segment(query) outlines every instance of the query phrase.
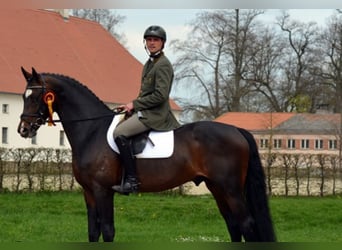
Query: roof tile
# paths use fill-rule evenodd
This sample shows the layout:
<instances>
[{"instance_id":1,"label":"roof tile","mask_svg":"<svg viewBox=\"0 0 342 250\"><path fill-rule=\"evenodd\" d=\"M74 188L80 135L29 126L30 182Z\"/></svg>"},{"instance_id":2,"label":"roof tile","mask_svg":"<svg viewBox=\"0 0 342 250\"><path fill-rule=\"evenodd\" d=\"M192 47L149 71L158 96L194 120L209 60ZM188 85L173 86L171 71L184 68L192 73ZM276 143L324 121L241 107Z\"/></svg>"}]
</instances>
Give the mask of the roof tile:
<instances>
[{"instance_id":1,"label":"roof tile","mask_svg":"<svg viewBox=\"0 0 342 250\"><path fill-rule=\"evenodd\" d=\"M261 132L272 128L275 131L285 133L299 134L306 133L324 134L329 133L337 133L341 126L341 114L323 113L318 113L314 114L308 113L260 113L238 112L229 112L218 117L215 121L233 125L239 127L244 128L252 132Z\"/></svg>"},{"instance_id":2,"label":"roof tile","mask_svg":"<svg viewBox=\"0 0 342 250\"><path fill-rule=\"evenodd\" d=\"M263 130L277 127L277 126L291 117L295 115L295 113L263 113L241 112L228 112L218 117L215 121L233 125L239 127L244 128L251 131Z\"/></svg>"}]
</instances>

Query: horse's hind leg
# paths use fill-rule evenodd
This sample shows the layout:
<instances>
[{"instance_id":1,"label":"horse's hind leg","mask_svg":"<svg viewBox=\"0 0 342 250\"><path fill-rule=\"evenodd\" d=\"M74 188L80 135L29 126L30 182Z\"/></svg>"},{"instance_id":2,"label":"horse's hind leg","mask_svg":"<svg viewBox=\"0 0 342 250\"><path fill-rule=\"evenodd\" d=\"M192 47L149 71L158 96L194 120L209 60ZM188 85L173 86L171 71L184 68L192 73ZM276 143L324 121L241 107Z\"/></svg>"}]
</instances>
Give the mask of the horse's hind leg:
<instances>
[{"instance_id":1,"label":"horse's hind leg","mask_svg":"<svg viewBox=\"0 0 342 250\"><path fill-rule=\"evenodd\" d=\"M240 230L246 242L247 241L259 241L255 231L254 230L254 221L247 208L245 201L242 196L238 195L239 196L229 196L228 202L231 209L234 216L236 216L237 222L238 220Z\"/></svg>"},{"instance_id":2,"label":"horse's hind leg","mask_svg":"<svg viewBox=\"0 0 342 250\"><path fill-rule=\"evenodd\" d=\"M243 235L245 241L258 241L258 237L254 231L254 221L249 212L241 192L237 192L227 194L223 192L223 189L214 186L206 182L208 188L213 194L221 213L225 220L230 234L232 241L241 241Z\"/></svg>"},{"instance_id":3,"label":"horse's hind leg","mask_svg":"<svg viewBox=\"0 0 342 250\"><path fill-rule=\"evenodd\" d=\"M230 236L232 242L241 242L242 240L242 235L237 221L232 214L232 213L225 198L223 194L219 189L212 185L208 182L206 182L206 184L208 188L211 192L214 197L220 212L226 223Z\"/></svg>"}]
</instances>

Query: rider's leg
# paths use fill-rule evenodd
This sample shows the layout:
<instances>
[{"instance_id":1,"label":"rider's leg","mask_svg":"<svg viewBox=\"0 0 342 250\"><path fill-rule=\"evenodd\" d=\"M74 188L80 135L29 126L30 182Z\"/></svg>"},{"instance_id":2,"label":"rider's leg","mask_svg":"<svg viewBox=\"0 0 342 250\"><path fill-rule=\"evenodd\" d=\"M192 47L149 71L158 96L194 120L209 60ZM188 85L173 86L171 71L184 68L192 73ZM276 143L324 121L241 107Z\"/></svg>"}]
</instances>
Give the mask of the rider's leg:
<instances>
[{"instance_id":1,"label":"rider's leg","mask_svg":"<svg viewBox=\"0 0 342 250\"><path fill-rule=\"evenodd\" d=\"M129 137L138 134L147 130L149 130L149 128L139 121L139 117L135 114L123 122L115 129L114 134L115 141L119 149L120 153L120 160L125 170L123 185L117 185L113 186L114 190L121 193L125 193L136 192L138 189L138 185L139 185L136 173L136 169L135 158L132 153L130 143Z\"/></svg>"},{"instance_id":2,"label":"rider's leg","mask_svg":"<svg viewBox=\"0 0 342 250\"><path fill-rule=\"evenodd\" d=\"M132 154L131 150L130 141L129 139L122 135L119 136L115 138L115 140L120 152L120 159L125 171L124 172L124 181L122 185L117 185L113 186L113 189L118 192L122 193L126 193L135 192L138 190L138 181L136 173L135 158Z\"/></svg>"}]
</instances>

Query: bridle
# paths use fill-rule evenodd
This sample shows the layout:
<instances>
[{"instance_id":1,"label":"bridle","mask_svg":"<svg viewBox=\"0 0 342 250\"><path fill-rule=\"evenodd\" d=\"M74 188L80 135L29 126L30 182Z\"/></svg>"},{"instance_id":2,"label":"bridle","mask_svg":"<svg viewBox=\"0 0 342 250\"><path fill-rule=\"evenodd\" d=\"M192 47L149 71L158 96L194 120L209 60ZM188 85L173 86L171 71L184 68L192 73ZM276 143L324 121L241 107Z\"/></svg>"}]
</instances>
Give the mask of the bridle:
<instances>
[{"instance_id":1,"label":"bridle","mask_svg":"<svg viewBox=\"0 0 342 250\"><path fill-rule=\"evenodd\" d=\"M62 122L62 120L56 120L52 118L53 113L52 106L55 99L55 95L53 91L47 89L45 80L41 74L40 76L43 82L42 86L28 86L31 80L32 79L27 79L27 86L25 91L29 90L40 89L41 93L39 94L37 102L39 102L38 110L34 113L22 113L20 117L21 120L29 124L34 130L38 130L41 125L48 123L49 126L53 125L57 122ZM100 119L107 117L114 116L120 114L124 114L125 112L121 110L115 109L110 113L89 118L85 118L68 120L63 120L63 122L75 122L88 121ZM35 121L31 122L24 118L31 118L36 117ZM41 101L38 100L41 95Z\"/></svg>"},{"instance_id":2,"label":"bridle","mask_svg":"<svg viewBox=\"0 0 342 250\"><path fill-rule=\"evenodd\" d=\"M42 79L43 85L41 86L28 86L29 82L30 83L31 79L27 79L27 86L25 92L25 94L27 90L41 89L41 92L38 97L38 100L34 100L38 103L38 110L34 113L22 113L20 117L21 120L24 121L30 125L34 130L38 130L38 129L41 125L45 124L47 119L48 117L50 118L48 119L52 121L53 126L54 125L53 120L50 119L52 117L46 116L47 103L46 102L49 97L50 99L52 95L54 96L53 92L47 90L45 81L42 75L40 75L41 79ZM36 120L33 122L31 122L24 118L31 118L36 116ZM42 99L40 102L39 99L40 95Z\"/></svg>"}]
</instances>

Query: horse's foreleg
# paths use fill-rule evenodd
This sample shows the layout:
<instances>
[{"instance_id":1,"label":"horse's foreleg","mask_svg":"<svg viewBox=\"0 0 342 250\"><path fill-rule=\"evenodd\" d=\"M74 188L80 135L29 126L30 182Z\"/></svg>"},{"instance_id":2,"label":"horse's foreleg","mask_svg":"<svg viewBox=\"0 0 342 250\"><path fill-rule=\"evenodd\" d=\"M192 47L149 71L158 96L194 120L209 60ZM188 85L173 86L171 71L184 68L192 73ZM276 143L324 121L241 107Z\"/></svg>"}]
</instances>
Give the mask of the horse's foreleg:
<instances>
[{"instance_id":1,"label":"horse's foreleg","mask_svg":"<svg viewBox=\"0 0 342 250\"><path fill-rule=\"evenodd\" d=\"M113 192L100 188L94 194L85 191L85 198L87 206L88 224L88 236L90 242L95 242L99 241L99 238L102 232L103 241L108 242L112 242L114 238L115 231L114 227L113 210Z\"/></svg>"},{"instance_id":2,"label":"horse's foreleg","mask_svg":"<svg viewBox=\"0 0 342 250\"><path fill-rule=\"evenodd\" d=\"M86 191L84 191L84 195L86 204L88 221L88 238L89 242L97 242L99 241L100 233L100 222L98 218L98 215L95 203L95 201L92 195L90 195L90 193Z\"/></svg>"},{"instance_id":3,"label":"horse's foreleg","mask_svg":"<svg viewBox=\"0 0 342 250\"><path fill-rule=\"evenodd\" d=\"M112 242L114 239L115 234L114 221L113 197L113 191L111 190L104 189L100 189L96 191L95 196L97 210L98 214L98 218L100 225L100 230L102 234L103 240L103 241L108 242Z\"/></svg>"}]
</instances>

